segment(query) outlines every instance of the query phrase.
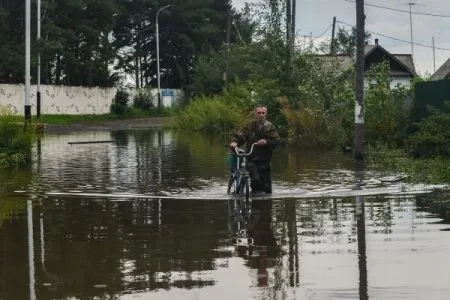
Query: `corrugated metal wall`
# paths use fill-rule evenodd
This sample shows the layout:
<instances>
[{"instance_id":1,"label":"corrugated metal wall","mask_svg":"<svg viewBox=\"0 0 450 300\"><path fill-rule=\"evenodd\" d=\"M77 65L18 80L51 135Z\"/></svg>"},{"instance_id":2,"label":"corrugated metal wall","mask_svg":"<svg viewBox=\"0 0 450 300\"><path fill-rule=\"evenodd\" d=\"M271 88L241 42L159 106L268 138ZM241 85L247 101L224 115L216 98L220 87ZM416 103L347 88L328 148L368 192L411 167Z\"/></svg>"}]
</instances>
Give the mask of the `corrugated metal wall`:
<instances>
[{"instance_id":1,"label":"corrugated metal wall","mask_svg":"<svg viewBox=\"0 0 450 300\"><path fill-rule=\"evenodd\" d=\"M450 101L450 79L446 79L444 80L432 81L417 83L415 87L415 102L413 110L413 116L415 121L418 121L425 117L429 114L427 107L432 106L440 109L444 108L444 101Z\"/></svg>"}]
</instances>

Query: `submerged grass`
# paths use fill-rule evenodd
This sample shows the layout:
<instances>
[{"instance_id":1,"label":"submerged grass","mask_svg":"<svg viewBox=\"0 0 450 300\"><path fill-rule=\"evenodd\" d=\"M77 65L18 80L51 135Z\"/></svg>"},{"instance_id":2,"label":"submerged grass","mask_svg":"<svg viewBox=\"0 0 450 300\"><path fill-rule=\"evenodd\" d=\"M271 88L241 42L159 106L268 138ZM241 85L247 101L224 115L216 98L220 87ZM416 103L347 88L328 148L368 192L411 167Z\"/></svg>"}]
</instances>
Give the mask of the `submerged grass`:
<instances>
[{"instance_id":1,"label":"submerged grass","mask_svg":"<svg viewBox=\"0 0 450 300\"><path fill-rule=\"evenodd\" d=\"M417 199L417 206L419 211L423 210L431 213L436 214L441 218L447 221L450 221L450 190L444 191L435 191L428 194L418 195L416 199Z\"/></svg>"},{"instance_id":2,"label":"submerged grass","mask_svg":"<svg viewBox=\"0 0 450 300\"><path fill-rule=\"evenodd\" d=\"M176 107L170 108L144 110L132 107L123 115L117 115L113 113L101 114L72 115L62 114L45 114L41 115L39 119L35 116L31 119L35 123L41 123L59 125L71 125L79 122L88 121L94 121L117 120L129 119L142 118L161 117L172 116L180 109Z\"/></svg>"},{"instance_id":3,"label":"submerged grass","mask_svg":"<svg viewBox=\"0 0 450 300\"><path fill-rule=\"evenodd\" d=\"M410 182L436 184L445 184L450 183L450 158L444 157L438 157L423 159L415 159L409 156L402 150L395 150L384 148L378 149L368 152L368 163L373 166L377 166L389 170L398 170L408 175Z\"/></svg>"},{"instance_id":4,"label":"submerged grass","mask_svg":"<svg viewBox=\"0 0 450 300\"><path fill-rule=\"evenodd\" d=\"M70 125L81 121L102 120L110 120L114 119L114 115L110 114L102 114L100 115L41 115L39 119L38 120L35 116L32 120L36 123L42 123L60 125Z\"/></svg>"}]
</instances>

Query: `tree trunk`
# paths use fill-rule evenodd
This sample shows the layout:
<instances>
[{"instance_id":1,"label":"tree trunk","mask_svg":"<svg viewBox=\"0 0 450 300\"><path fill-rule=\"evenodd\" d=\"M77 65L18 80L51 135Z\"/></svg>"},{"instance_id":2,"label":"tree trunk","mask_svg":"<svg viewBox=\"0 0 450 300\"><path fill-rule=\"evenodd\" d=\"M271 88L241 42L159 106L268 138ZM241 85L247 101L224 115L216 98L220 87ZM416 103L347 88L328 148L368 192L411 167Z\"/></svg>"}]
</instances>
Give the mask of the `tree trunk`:
<instances>
[{"instance_id":1,"label":"tree trunk","mask_svg":"<svg viewBox=\"0 0 450 300\"><path fill-rule=\"evenodd\" d=\"M55 77L55 84L61 84L61 59L59 54L57 54L56 57Z\"/></svg>"},{"instance_id":2,"label":"tree trunk","mask_svg":"<svg viewBox=\"0 0 450 300\"><path fill-rule=\"evenodd\" d=\"M135 51L135 84L137 89L140 88L140 84L138 83L140 83L139 70L139 60L137 55L137 51Z\"/></svg>"}]
</instances>

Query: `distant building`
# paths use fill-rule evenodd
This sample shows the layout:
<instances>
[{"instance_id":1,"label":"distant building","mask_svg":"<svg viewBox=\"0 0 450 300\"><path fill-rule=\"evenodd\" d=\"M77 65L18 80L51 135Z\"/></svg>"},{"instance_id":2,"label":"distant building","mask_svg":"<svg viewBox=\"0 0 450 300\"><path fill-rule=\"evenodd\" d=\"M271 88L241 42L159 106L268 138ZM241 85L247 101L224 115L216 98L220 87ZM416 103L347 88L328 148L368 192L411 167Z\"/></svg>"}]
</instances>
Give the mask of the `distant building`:
<instances>
[{"instance_id":1,"label":"distant building","mask_svg":"<svg viewBox=\"0 0 450 300\"><path fill-rule=\"evenodd\" d=\"M375 39L375 45L366 45L364 50L365 72L366 72L373 66L384 61L388 61L390 66L391 86L394 87L398 85L407 86L411 85L411 80L417 75L414 64L413 59L411 54L393 54L378 44L378 39ZM336 70L339 72L345 72L354 66L356 60L354 56L343 54L339 54L337 55L320 55L319 58L322 62L322 66L331 70Z\"/></svg>"},{"instance_id":2,"label":"distant building","mask_svg":"<svg viewBox=\"0 0 450 300\"><path fill-rule=\"evenodd\" d=\"M450 58L430 77L430 80L437 80L450 79Z\"/></svg>"}]
</instances>

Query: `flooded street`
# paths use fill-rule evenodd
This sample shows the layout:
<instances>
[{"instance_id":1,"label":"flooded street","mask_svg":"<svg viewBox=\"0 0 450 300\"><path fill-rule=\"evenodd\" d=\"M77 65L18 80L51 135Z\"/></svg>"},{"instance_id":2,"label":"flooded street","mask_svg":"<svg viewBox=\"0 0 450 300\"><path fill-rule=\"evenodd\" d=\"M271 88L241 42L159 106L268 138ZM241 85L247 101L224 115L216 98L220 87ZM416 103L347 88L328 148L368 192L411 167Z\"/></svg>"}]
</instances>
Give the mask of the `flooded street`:
<instances>
[{"instance_id":1,"label":"flooded street","mask_svg":"<svg viewBox=\"0 0 450 300\"><path fill-rule=\"evenodd\" d=\"M446 274L450 268L450 223L439 210L430 208L429 202L449 202L450 192L422 184L410 185L401 180L402 174L367 167L363 173L356 172L353 157L339 152L307 152L287 147L275 151L272 167L274 194L270 197L252 199L248 209L242 215L236 208L240 200L227 195L226 141L153 129L147 130L78 132L46 135L34 148L33 163L27 171L1 173L0 180L0 300L31 299L236 299L450 299L450 277Z\"/></svg>"}]
</instances>

